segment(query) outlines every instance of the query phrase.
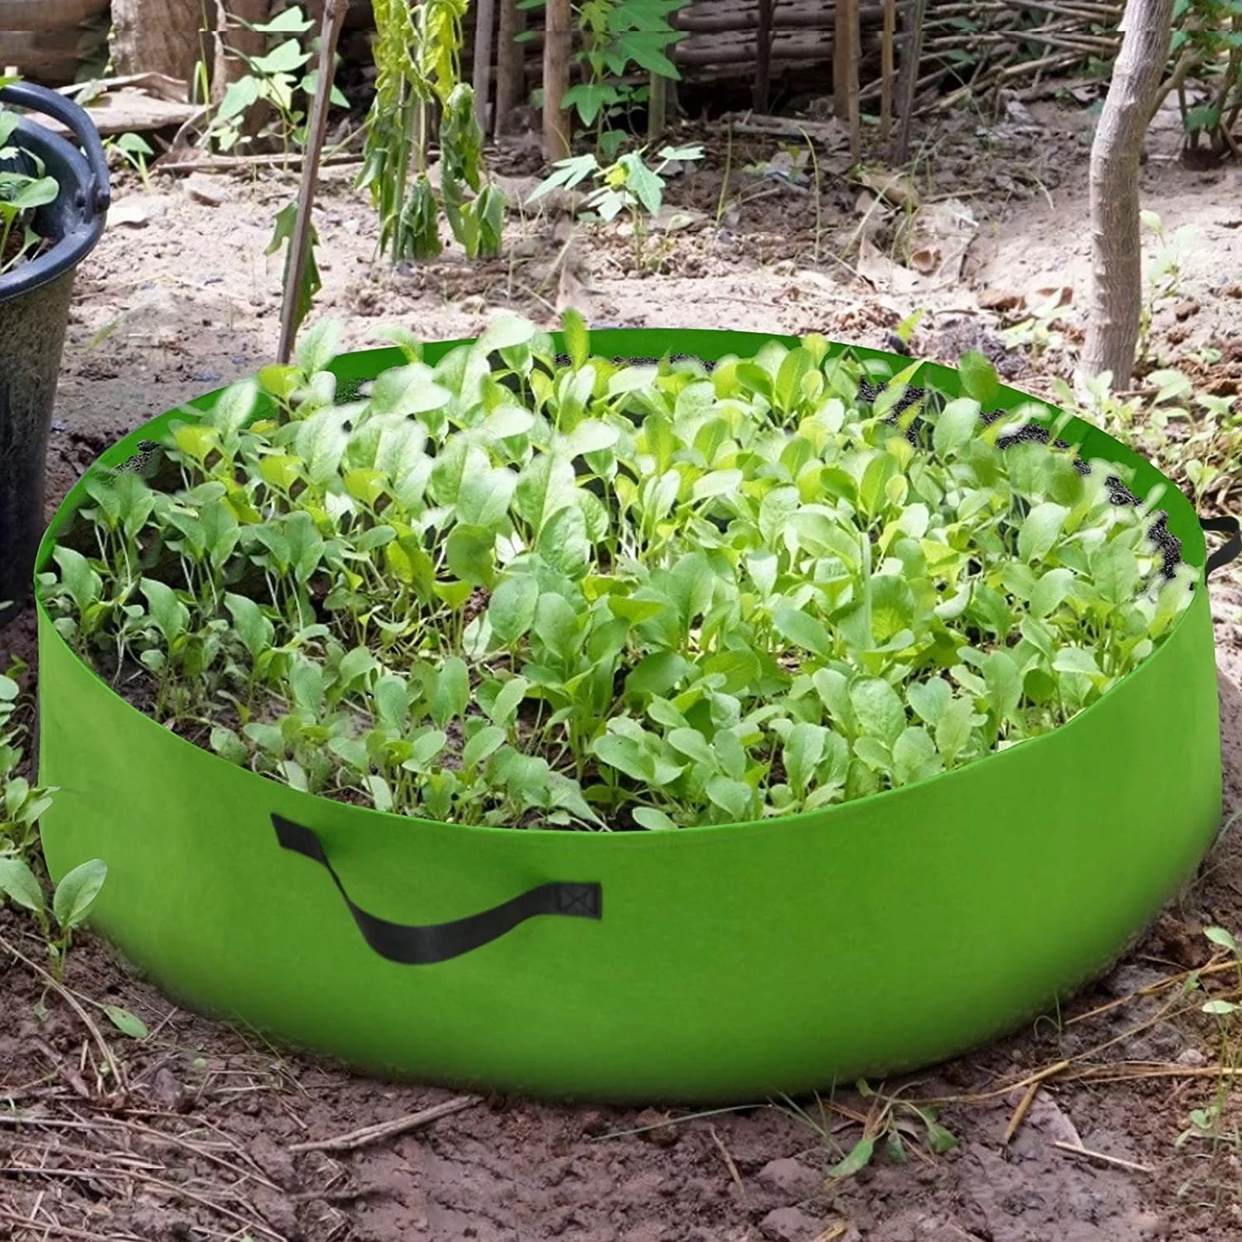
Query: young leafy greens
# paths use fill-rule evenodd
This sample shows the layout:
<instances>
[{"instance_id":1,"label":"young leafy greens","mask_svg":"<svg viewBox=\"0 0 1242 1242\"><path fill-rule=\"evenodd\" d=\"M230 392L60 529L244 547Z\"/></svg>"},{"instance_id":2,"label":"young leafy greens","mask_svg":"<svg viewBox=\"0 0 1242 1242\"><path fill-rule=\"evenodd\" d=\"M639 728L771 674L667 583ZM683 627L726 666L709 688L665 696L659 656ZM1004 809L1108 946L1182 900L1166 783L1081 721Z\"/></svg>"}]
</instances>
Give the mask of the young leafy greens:
<instances>
[{"instance_id":1,"label":"young leafy greens","mask_svg":"<svg viewBox=\"0 0 1242 1242\"><path fill-rule=\"evenodd\" d=\"M428 819L488 825L655 829L743 821L820 808L951 770L1056 727L1097 699L1155 649L1189 600L1196 573L1182 564L1170 578L1149 535L1155 495L1139 506L1116 503L1103 468L1086 470L1069 449L1020 435L1031 409L983 419L978 401L912 389L918 365L874 387L861 364L815 336L706 366L693 358L647 365L592 356L586 325L572 312L564 321L566 358L529 322L506 318L430 366L409 333L391 333L407 360L351 392L330 373L336 329L321 324L305 338L296 367L274 367L230 390L201 418L178 423L144 468L92 474L75 527L61 537L41 591L58 630L92 666L163 723L230 760L301 789ZM989 403L996 378L976 357L962 369L967 390Z\"/></svg>"},{"instance_id":2,"label":"young leafy greens","mask_svg":"<svg viewBox=\"0 0 1242 1242\"><path fill-rule=\"evenodd\" d=\"M35 256L45 241L33 228L34 213L38 208L54 201L60 188L54 178L45 176L41 160L15 143L14 139L19 117L0 103L0 276ZM15 82L17 78L0 75L0 88Z\"/></svg>"}]
</instances>

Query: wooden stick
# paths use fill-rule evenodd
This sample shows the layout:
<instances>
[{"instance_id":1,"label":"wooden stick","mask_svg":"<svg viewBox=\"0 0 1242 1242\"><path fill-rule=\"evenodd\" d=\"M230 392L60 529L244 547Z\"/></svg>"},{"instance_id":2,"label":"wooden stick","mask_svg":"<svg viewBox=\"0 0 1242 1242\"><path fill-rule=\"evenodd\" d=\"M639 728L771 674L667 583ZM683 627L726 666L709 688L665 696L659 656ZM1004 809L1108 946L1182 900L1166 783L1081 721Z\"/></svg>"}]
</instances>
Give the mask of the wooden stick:
<instances>
[{"instance_id":1,"label":"wooden stick","mask_svg":"<svg viewBox=\"0 0 1242 1242\"><path fill-rule=\"evenodd\" d=\"M302 157L279 154L256 154L252 155L225 156L169 162L157 161L151 165L151 170L170 173L185 173L198 172L225 173L259 168L293 172L302 170L305 162ZM322 155L319 162L321 167L338 167L362 163L362 156L347 151Z\"/></svg>"},{"instance_id":2,"label":"wooden stick","mask_svg":"<svg viewBox=\"0 0 1242 1242\"><path fill-rule=\"evenodd\" d=\"M349 0L325 0L316 93L311 112L301 185L297 202L297 216L294 235L290 242L289 259L283 298L278 361L283 364L290 360L297 329L298 292L308 257L313 205L321 156L326 130L329 102L335 67L335 52Z\"/></svg>"},{"instance_id":3,"label":"wooden stick","mask_svg":"<svg viewBox=\"0 0 1242 1242\"><path fill-rule=\"evenodd\" d=\"M891 135L894 74L894 41L896 25L896 0L885 0L881 56L881 104L880 137L881 144L887 148Z\"/></svg>"},{"instance_id":4,"label":"wooden stick","mask_svg":"<svg viewBox=\"0 0 1242 1242\"><path fill-rule=\"evenodd\" d=\"M294 1144L287 1149L291 1154L312 1151L329 1151L336 1152L351 1151L405 1133L448 1115L476 1105L482 1102L482 1096L461 1096L393 1120L379 1123L342 1135L327 1139Z\"/></svg>"},{"instance_id":5,"label":"wooden stick","mask_svg":"<svg viewBox=\"0 0 1242 1242\"><path fill-rule=\"evenodd\" d=\"M756 64L753 94L753 105L756 111L766 112L768 108L774 12L774 0L758 0L758 17L756 37Z\"/></svg>"},{"instance_id":6,"label":"wooden stick","mask_svg":"<svg viewBox=\"0 0 1242 1242\"><path fill-rule=\"evenodd\" d=\"M898 88L897 113L897 125L891 155L892 162L896 165L904 164L908 159L917 87L927 0L908 0Z\"/></svg>"},{"instance_id":7,"label":"wooden stick","mask_svg":"<svg viewBox=\"0 0 1242 1242\"><path fill-rule=\"evenodd\" d=\"M1002 1138L1002 1146L1008 1146L1019 1128L1037 1094L1042 1088L1043 1082L1039 1080L1029 1085L1012 1115Z\"/></svg>"},{"instance_id":8,"label":"wooden stick","mask_svg":"<svg viewBox=\"0 0 1242 1242\"><path fill-rule=\"evenodd\" d=\"M1085 1148L1081 1146L1061 1141L1053 1141L1051 1146L1072 1155L1097 1161L1131 1171L1147 1174L1151 1174L1155 1172L1153 1167Z\"/></svg>"}]
</instances>

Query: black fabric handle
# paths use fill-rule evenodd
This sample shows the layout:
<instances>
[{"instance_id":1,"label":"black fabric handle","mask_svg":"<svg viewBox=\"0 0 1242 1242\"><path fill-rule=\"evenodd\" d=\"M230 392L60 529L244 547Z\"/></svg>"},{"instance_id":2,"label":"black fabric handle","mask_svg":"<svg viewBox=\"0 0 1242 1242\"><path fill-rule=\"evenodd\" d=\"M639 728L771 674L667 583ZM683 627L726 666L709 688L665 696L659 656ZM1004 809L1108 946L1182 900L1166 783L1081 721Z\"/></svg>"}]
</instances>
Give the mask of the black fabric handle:
<instances>
[{"instance_id":1,"label":"black fabric handle","mask_svg":"<svg viewBox=\"0 0 1242 1242\"><path fill-rule=\"evenodd\" d=\"M1231 536L1225 543L1207 558L1205 565L1205 578L1215 570L1233 562L1242 552L1242 525L1237 517L1226 516L1222 517L1200 519L1200 524L1204 531L1222 533Z\"/></svg>"},{"instance_id":2,"label":"black fabric handle","mask_svg":"<svg viewBox=\"0 0 1242 1242\"><path fill-rule=\"evenodd\" d=\"M457 957L501 937L527 919L542 915L558 915L602 919L602 885L590 882L553 882L542 884L490 909L451 922L419 926L392 923L365 912L352 901L313 830L272 813L272 822L280 846L320 863L328 871L370 948L389 961L412 965L431 964Z\"/></svg>"}]
</instances>

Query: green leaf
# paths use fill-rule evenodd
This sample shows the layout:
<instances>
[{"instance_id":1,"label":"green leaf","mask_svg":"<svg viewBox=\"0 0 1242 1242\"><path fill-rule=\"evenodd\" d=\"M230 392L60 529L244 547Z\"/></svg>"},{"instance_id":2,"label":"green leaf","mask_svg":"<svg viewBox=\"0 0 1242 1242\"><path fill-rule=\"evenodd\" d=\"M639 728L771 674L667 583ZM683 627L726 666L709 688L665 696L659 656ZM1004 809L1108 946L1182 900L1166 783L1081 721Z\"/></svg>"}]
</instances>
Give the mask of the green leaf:
<instances>
[{"instance_id":1,"label":"green leaf","mask_svg":"<svg viewBox=\"0 0 1242 1242\"><path fill-rule=\"evenodd\" d=\"M458 525L453 528L445 542L445 556L450 572L458 579L479 587L490 587L494 579L495 544L496 536L492 530L473 525Z\"/></svg>"},{"instance_id":2,"label":"green leaf","mask_svg":"<svg viewBox=\"0 0 1242 1242\"><path fill-rule=\"evenodd\" d=\"M539 597L539 586L535 579L527 575L516 575L501 583L492 594L488 607L488 618L493 632L500 641L511 645L524 636L532 626Z\"/></svg>"},{"instance_id":3,"label":"green leaf","mask_svg":"<svg viewBox=\"0 0 1242 1242\"><path fill-rule=\"evenodd\" d=\"M493 723L504 726L512 721L531 684L527 678L517 675L504 682L491 704L488 714Z\"/></svg>"},{"instance_id":4,"label":"green leaf","mask_svg":"<svg viewBox=\"0 0 1242 1242\"><path fill-rule=\"evenodd\" d=\"M486 355L496 351L529 344L534 337L536 330L535 325L527 319L514 315L504 315L493 321L478 338L475 348L482 354Z\"/></svg>"},{"instance_id":5,"label":"green leaf","mask_svg":"<svg viewBox=\"0 0 1242 1242\"><path fill-rule=\"evenodd\" d=\"M827 732L822 726L801 722L792 727L786 739L783 752L784 764L788 780L796 795L802 797L809 786L816 770L824 755Z\"/></svg>"},{"instance_id":6,"label":"green leaf","mask_svg":"<svg viewBox=\"0 0 1242 1242\"><path fill-rule=\"evenodd\" d=\"M4 894L17 905L33 912L42 912L45 908L45 900L43 890L37 878L27 863L22 859L14 857L0 857L0 893Z\"/></svg>"},{"instance_id":7,"label":"green leaf","mask_svg":"<svg viewBox=\"0 0 1242 1242\"><path fill-rule=\"evenodd\" d=\"M1015 713L1023 693L1022 675L1014 658L1007 650L992 651L985 659L982 668L985 683L988 690L988 699L995 723L1000 726Z\"/></svg>"},{"instance_id":8,"label":"green leaf","mask_svg":"<svg viewBox=\"0 0 1242 1242\"><path fill-rule=\"evenodd\" d=\"M585 365L590 355L589 332L585 321L579 312L571 307L562 311L562 329L564 336L566 349L575 368L579 368Z\"/></svg>"},{"instance_id":9,"label":"green leaf","mask_svg":"<svg viewBox=\"0 0 1242 1242\"><path fill-rule=\"evenodd\" d=\"M506 740L505 730L495 725L487 725L477 731L466 743L462 751L462 764L468 770L475 769L498 749Z\"/></svg>"},{"instance_id":10,"label":"green leaf","mask_svg":"<svg viewBox=\"0 0 1242 1242\"><path fill-rule=\"evenodd\" d=\"M980 425L980 408L977 402L966 399L959 399L949 403L936 418L933 433L933 447L938 457L949 458L957 456L974 438Z\"/></svg>"},{"instance_id":11,"label":"green leaf","mask_svg":"<svg viewBox=\"0 0 1242 1242\"><path fill-rule=\"evenodd\" d=\"M465 663L461 658L454 656L444 660L435 675L435 687L430 704L430 714L437 725L443 729L452 719L464 717L470 696L469 673Z\"/></svg>"},{"instance_id":12,"label":"green leaf","mask_svg":"<svg viewBox=\"0 0 1242 1242\"><path fill-rule=\"evenodd\" d=\"M592 549L587 533L585 517L581 509L575 505L558 510L543 526L536 546L544 560L553 568L571 579L578 580L586 575L591 565Z\"/></svg>"},{"instance_id":13,"label":"green leaf","mask_svg":"<svg viewBox=\"0 0 1242 1242\"><path fill-rule=\"evenodd\" d=\"M1021 558L1029 564L1043 559L1051 550L1058 538L1069 512L1065 507L1051 502L1044 502L1034 507L1023 520L1018 533L1018 551Z\"/></svg>"},{"instance_id":14,"label":"green leaf","mask_svg":"<svg viewBox=\"0 0 1242 1242\"><path fill-rule=\"evenodd\" d=\"M830 1168L827 1175L830 1180L839 1180L856 1174L870 1164L874 1154L874 1139L864 1138L859 1140L845 1157Z\"/></svg>"},{"instance_id":15,"label":"green leaf","mask_svg":"<svg viewBox=\"0 0 1242 1242\"><path fill-rule=\"evenodd\" d=\"M977 351L969 351L962 356L958 366L958 372L965 395L983 408L990 408L999 396L1000 384L995 368L986 356Z\"/></svg>"},{"instance_id":16,"label":"green leaf","mask_svg":"<svg viewBox=\"0 0 1242 1242\"><path fill-rule=\"evenodd\" d=\"M103 1011L115 1027L123 1034L136 1040L144 1040L148 1038L150 1033L145 1023L136 1015L124 1007L112 1004L103 1004Z\"/></svg>"},{"instance_id":17,"label":"green leaf","mask_svg":"<svg viewBox=\"0 0 1242 1242\"><path fill-rule=\"evenodd\" d=\"M751 815L753 792L750 786L744 782L722 774L718 774L710 777L706 784L706 791L711 802L726 812L732 821L740 822L745 820Z\"/></svg>"},{"instance_id":18,"label":"green leaf","mask_svg":"<svg viewBox=\"0 0 1242 1242\"><path fill-rule=\"evenodd\" d=\"M632 817L639 825L650 830L675 830L678 826L667 814L651 807L637 807L632 810Z\"/></svg>"},{"instance_id":19,"label":"green leaf","mask_svg":"<svg viewBox=\"0 0 1242 1242\"><path fill-rule=\"evenodd\" d=\"M825 659L832 656L832 639L823 623L806 613L790 607L778 607L773 614L773 628L787 640Z\"/></svg>"},{"instance_id":20,"label":"green leaf","mask_svg":"<svg viewBox=\"0 0 1242 1242\"><path fill-rule=\"evenodd\" d=\"M952 696L950 684L940 676L924 682L911 682L906 688L906 697L912 709L923 721L934 727L941 718Z\"/></svg>"},{"instance_id":21,"label":"green leaf","mask_svg":"<svg viewBox=\"0 0 1242 1242\"><path fill-rule=\"evenodd\" d=\"M318 239L317 230L311 225L304 263L295 285L295 306L293 321L295 334L309 313L316 295L322 287L322 280L315 256ZM292 244L297 222L297 202L290 202L278 212L275 218L273 235L264 254L270 255L275 254L285 242L289 244L282 282L287 288L292 254Z\"/></svg>"},{"instance_id":22,"label":"green leaf","mask_svg":"<svg viewBox=\"0 0 1242 1242\"><path fill-rule=\"evenodd\" d=\"M905 709L899 696L889 683L879 678L868 678L856 681L849 687L850 700L860 726L865 733L879 739L891 748L906 727L907 721Z\"/></svg>"},{"instance_id":23,"label":"green leaf","mask_svg":"<svg viewBox=\"0 0 1242 1242\"><path fill-rule=\"evenodd\" d=\"M1053 661L1053 667L1057 672L1080 674L1096 677L1101 675L1094 653L1084 648L1078 647L1065 647L1058 650Z\"/></svg>"},{"instance_id":24,"label":"green leaf","mask_svg":"<svg viewBox=\"0 0 1242 1242\"><path fill-rule=\"evenodd\" d=\"M1211 943L1227 950L1236 956L1239 952L1239 946L1233 934L1223 927L1217 926L1209 926L1204 931L1205 936Z\"/></svg>"},{"instance_id":25,"label":"green leaf","mask_svg":"<svg viewBox=\"0 0 1242 1242\"><path fill-rule=\"evenodd\" d=\"M518 481L518 475L507 468L465 473L461 481L455 501L459 523L499 531L506 525L508 509Z\"/></svg>"},{"instance_id":26,"label":"green leaf","mask_svg":"<svg viewBox=\"0 0 1242 1242\"><path fill-rule=\"evenodd\" d=\"M56 887L53 900L53 913L62 931L68 931L80 925L87 915L106 879L107 867L102 859L93 859L80 864L67 873Z\"/></svg>"}]
</instances>

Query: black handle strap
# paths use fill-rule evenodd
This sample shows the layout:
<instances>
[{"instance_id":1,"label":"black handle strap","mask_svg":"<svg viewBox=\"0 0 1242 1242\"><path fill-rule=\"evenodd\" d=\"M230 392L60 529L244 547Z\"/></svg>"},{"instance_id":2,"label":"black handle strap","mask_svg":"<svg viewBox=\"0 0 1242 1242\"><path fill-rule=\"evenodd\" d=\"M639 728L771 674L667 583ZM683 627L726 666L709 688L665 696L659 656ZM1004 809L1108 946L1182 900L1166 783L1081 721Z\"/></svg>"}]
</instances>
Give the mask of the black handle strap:
<instances>
[{"instance_id":1,"label":"black handle strap","mask_svg":"<svg viewBox=\"0 0 1242 1242\"><path fill-rule=\"evenodd\" d=\"M385 959L403 964L431 964L457 957L501 937L527 919L542 915L556 915L602 919L602 886L597 883L550 882L537 886L500 905L452 922L419 926L392 923L365 912L352 901L313 830L272 813L272 822L280 846L320 863L328 871L368 945Z\"/></svg>"},{"instance_id":2,"label":"black handle strap","mask_svg":"<svg viewBox=\"0 0 1242 1242\"><path fill-rule=\"evenodd\" d=\"M1205 564L1205 578L1214 571L1234 561L1242 552L1242 525L1237 517L1226 516L1199 519L1204 531L1226 534L1230 536L1225 543L1208 557Z\"/></svg>"}]
</instances>

